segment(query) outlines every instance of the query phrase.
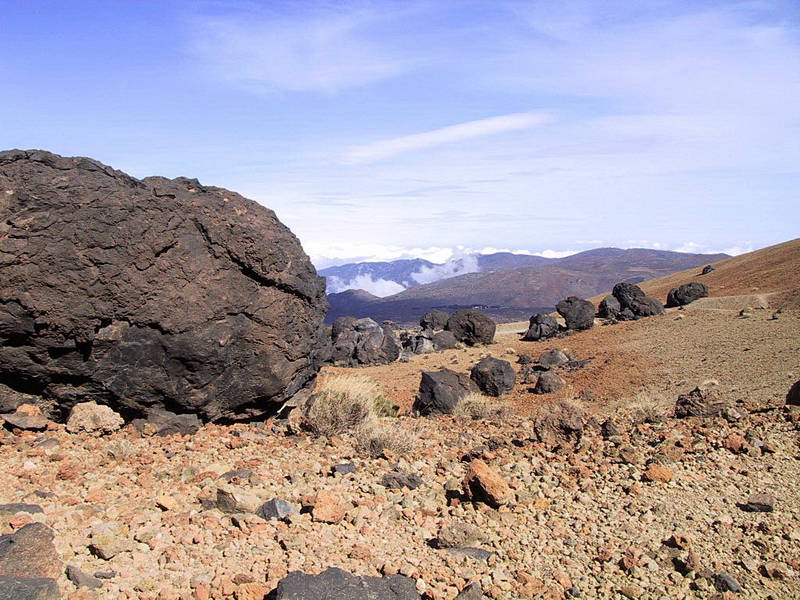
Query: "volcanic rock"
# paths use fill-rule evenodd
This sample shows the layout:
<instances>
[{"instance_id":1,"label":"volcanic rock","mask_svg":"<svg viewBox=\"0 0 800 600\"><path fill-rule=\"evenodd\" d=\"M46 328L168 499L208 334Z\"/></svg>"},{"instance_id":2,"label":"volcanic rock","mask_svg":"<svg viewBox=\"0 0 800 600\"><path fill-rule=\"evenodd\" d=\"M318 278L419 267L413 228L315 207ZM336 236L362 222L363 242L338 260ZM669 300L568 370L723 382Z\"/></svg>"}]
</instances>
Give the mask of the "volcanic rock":
<instances>
[{"instance_id":1,"label":"volcanic rock","mask_svg":"<svg viewBox=\"0 0 800 600\"><path fill-rule=\"evenodd\" d=\"M437 330L444 330L450 317L450 314L444 311L437 309L432 309L423 315L420 319L419 323L423 330L428 329L436 331Z\"/></svg>"},{"instance_id":2,"label":"volcanic rock","mask_svg":"<svg viewBox=\"0 0 800 600\"><path fill-rule=\"evenodd\" d=\"M47 152L14 150L0 153L0 189L4 193L0 211L0 374L0 383L45 399L62 419L76 402L97 401L127 416L142 416L157 407L197 414L205 420L242 420L272 414L288 400L309 395L324 355L324 286L294 235L268 209L231 191L201 185L195 179L150 177L141 181L88 158L64 158Z\"/></svg>"},{"instance_id":3,"label":"volcanic rock","mask_svg":"<svg viewBox=\"0 0 800 600\"><path fill-rule=\"evenodd\" d=\"M617 299L621 307L621 311L617 317L623 320L634 319L661 314L664 312L664 307L657 299L647 296L642 289L634 284L622 282L615 285L612 291L613 296Z\"/></svg>"},{"instance_id":4,"label":"volcanic rock","mask_svg":"<svg viewBox=\"0 0 800 600\"><path fill-rule=\"evenodd\" d=\"M460 521L452 521L441 528L435 541L438 548L459 548L471 546L483 540L485 536L482 529L472 524Z\"/></svg>"},{"instance_id":5,"label":"volcanic rock","mask_svg":"<svg viewBox=\"0 0 800 600\"><path fill-rule=\"evenodd\" d=\"M290 573L279 582L275 594L275 600L352 600L356 599L373 600L420 600L420 595L416 592L416 580L400 575L390 575L383 577L359 577L337 568L332 567L317 575L311 575L296 571Z\"/></svg>"},{"instance_id":6,"label":"volcanic rock","mask_svg":"<svg viewBox=\"0 0 800 600\"><path fill-rule=\"evenodd\" d=\"M712 272L716 270L715 266L710 265L706 265L702 270L701 275L705 275Z\"/></svg>"},{"instance_id":7,"label":"volcanic rock","mask_svg":"<svg viewBox=\"0 0 800 600\"><path fill-rule=\"evenodd\" d=\"M512 495L511 489L503 478L480 459L473 459L463 482L464 492L467 498L475 502L484 502L496 508L509 502Z\"/></svg>"},{"instance_id":8,"label":"volcanic rock","mask_svg":"<svg viewBox=\"0 0 800 600\"><path fill-rule=\"evenodd\" d=\"M15 533L0 536L0 576L28 578L56 578L61 574L63 567L53 542L54 534L50 528L40 522L33 522L24 526Z\"/></svg>"},{"instance_id":9,"label":"volcanic rock","mask_svg":"<svg viewBox=\"0 0 800 600\"><path fill-rule=\"evenodd\" d=\"M676 288L671 289L667 297L666 307L674 307L686 305L700 298L708 297L708 288L706 284L698 282L692 282L680 286Z\"/></svg>"},{"instance_id":10,"label":"volcanic rock","mask_svg":"<svg viewBox=\"0 0 800 600\"><path fill-rule=\"evenodd\" d=\"M791 387L786 397L786 404L789 405L800 406L800 379L791 386Z\"/></svg>"},{"instance_id":11,"label":"volcanic rock","mask_svg":"<svg viewBox=\"0 0 800 600\"><path fill-rule=\"evenodd\" d=\"M479 388L467 374L454 372L448 369L443 369L437 372L426 371L422 373L419 391L412 409L422 415L439 414L451 414L458 403L464 396L471 392L479 392Z\"/></svg>"},{"instance_id":12,"label":"volcanic rock","mask_svg":"<svg viewBox=\"0 0 800 600\"><path fill-rule=\"evenodd\" d=\"M571 330L583 330L591 328L593 326L595 311L594 306L591 302L579 298L575 296L571 296L557 303L556 309L561 316L565 319L567 328Z\"/></svg>"},{"instance_id":13,"label":"volcanic rock","mask_svg":"<svg viewBox=\"0 0 800 600\"><path fill-rule=\"evenodd\" d=\"M285 500L279 498L275 498L266 502L259 507L256 513L258 516L266 520L270 520L274 519L283 520L293 513L297 512L295 507Z\"/></svg>"},{"instance_id":14,"label":"volcanic rock","mask_svg":"<svg viewBox=\"0 0 800 600\"><path fill-rule=\"evenodd\" d=\"M528 330L522 339L524 341L536 341L549 338L554 336L558 333L559 329L558 323L554 317L544 313L537 313L530 317Z\"/></svg>"},{"instance_id":15,"label":"volcanic rock","mask_svg":"<svg viewBox=\"0 0 800 600\"><path fill-rule=\"evenodd\" d=\"M434 334L432 340L435 350L440 351L455 348L458 342L451 331L439 331Z\"/></svg>"},{"instance_id":16,"label":"volcanic rock","mask_svg":"<svg viewBox=\"0 0 800 600\"><path fill-rule=\"evenodd\" d=\"M48 419L42 415L38 406L27 404L23 404L18 407L14 413L1 415L6 424L18 429L34 431L41 431L47 428ZM3 348L0 348L1 353Z\"/></svg>"},{"instance_id":17,"label":"volcanic rock","mask_svg":"<svg viewBox=\"0 0 800 600\"><path fill-rule=\"evenodd\" d=\"M459 593L454 600L483 600L484 598L483 591L481 586L478 582L473 582L468 585L463 589Z\"/></svg>"},{"instance_id":18,"label":"volcanic rock","mask_svg":"<svg viewBox=\"0 0 800 600\"><path fill-rule=\"evenodd\" d=\"M598 317L606 319L617 319L622 311L622 307L619 301L612 295L607 295L600 303L598 307Z\"/></svg>"},{"instance_id":19,"label":"volcanic rock","mask_svg":"<svg viewBox=\"0 0 800 600\"><path fill-rule=\"evenodd\" d=\"M534 389L534 393L539 394L545 394L557 392L565 385L565 381L557 374L555 372L547 371L539 375L536 385Z\"/></svg>"},{"instance_id":20,"label":"volcanic rock","mask_svg":"<svg viewBox=\"0 0 800 600\"><path fill-rule=\"evenodd\" d=\"M510 391L514 388L516 381L516 374L513 368L509 362L489 356L478 362L471 370L470 377L477 385L484 394L497 397Z\"/></svg>"},{"instance_id":21,"label":"volcanic rock","mask_svg":"<svg viewBox=\"0 0 800 600\"><path fill-rule=\"evenodd\" d=\"M68 432L73 433L85 432L95 435L100 435L118 430L124 424L124 420L120 416L108 406L99 405L95 402L77 403L72 409L66 424L66 428Z\"/></svg>"},{"instance_id":22,"label":"volcanic rock","mask_svg":"<svg viewBox=\"0 0 800 600\"><path fill-rule=\"evenodd\" d=\"M722 397L720 391L714 386L706 385L697 387L688 393L680 395L675 406L675 415L678 418L695 417L711 417L724 415L730 404Z\"/></svg>"},{"instance_id":23,"label":"volcanic rock","mask_svg":"<svg viewBox=\"0 0 800 600\"><path fill-rule=\"evenodd\" d=\"M542 408L534 421L534 433L540 441L551 444L576 443L581 439L585 421L585 412L579 405L566 401L559 401Z\"/></svg>"},{"instance_id":24,"label":"volcanic rock","mask_svg":"<svg viewBox=\"0 0 800 600\"><path fill-rule=\"evenodd\" d=\"M487 315L479 310L471 309L463 309L455 312L449 319L446 326L447 330L451 331L457 340L467 345L472 346L479 344L492 344L496 329L495 322Z\"/></svg>"},{"instance_id":25,"label":"volcanic rock","mask_svg":"<svg viewBox=\"0 0 800 600\"><path fill-rule=\"evenodd\" d=\"M332 329L332 350L331 359L333 363L348 366L387 364L395 361L399 358L401 350L401 343L391 325L380 325L370 318L354 319L350 317L341 317L334 322Z\"/></svg>"},{"instance_id":26,"label":"volcanic rock","mask_svg":"<svg viewBox=\"0 0 800 600\"><path fill-rule=\"evenodd\" d=\"M540 365L549 369L562 366L570 362L570 358L562 351L557 349L553 349L541 354L538 360Z\"/></svg>"},{"instance_id":27,"label":"volcanic rock","mask_svg":"<svg viewBox=\"0 0 800 600\"><path fill-rule=\"evenodd\" d=\"M0 600L60 600L61 596L56 581L51 578L25 578L10 576L0 576Z\"/></svg>"}]
</instances>

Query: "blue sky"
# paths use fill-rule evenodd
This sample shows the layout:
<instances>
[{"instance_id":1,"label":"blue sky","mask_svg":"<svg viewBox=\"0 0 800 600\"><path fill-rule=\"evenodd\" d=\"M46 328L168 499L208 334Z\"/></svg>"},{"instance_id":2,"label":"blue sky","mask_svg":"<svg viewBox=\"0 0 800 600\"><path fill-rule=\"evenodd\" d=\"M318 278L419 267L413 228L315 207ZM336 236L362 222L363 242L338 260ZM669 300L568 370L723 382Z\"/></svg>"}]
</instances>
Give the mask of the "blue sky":
<instances>
[{"instance_id":1,"label":"blue sky","mask_svg":"<svg viewBox=\"0 0 800 600\"><path fill-rule=\"evenodd\" d=\"M105 2L8 0L0 5L0 147L44 148L65 155L88 155L139 177L154 175L197 177L203 183L231 188L272 208L297 235L318 266L355 260L418 256L439 261L473 250L506 249L552 255L606 245L706 251L742 251L797 237L800 220L800 4L794 1L758 2L568 2L377 2Z\"/></svg>"}]
</instances>

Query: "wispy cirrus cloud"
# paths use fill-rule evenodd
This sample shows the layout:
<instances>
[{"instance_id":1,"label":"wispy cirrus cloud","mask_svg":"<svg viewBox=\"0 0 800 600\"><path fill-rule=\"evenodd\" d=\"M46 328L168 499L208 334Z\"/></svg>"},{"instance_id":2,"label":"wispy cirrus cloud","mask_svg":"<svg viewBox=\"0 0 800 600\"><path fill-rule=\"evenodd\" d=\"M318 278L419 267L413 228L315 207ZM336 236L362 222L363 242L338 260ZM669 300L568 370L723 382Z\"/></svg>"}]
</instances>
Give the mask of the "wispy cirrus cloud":
<instances>
[{"instance_id":1,"label":"wispy cirrus cloud","mask_svg":"<svg viewBox=\"0 0 800 600\"><path fill-rule=\"evenodd\" d=\"M549 113L541 111L529 111L531 112L514 113L465 122L428 131L379 141L351 148L344 154L343 161L349 164L360 164L380 161L397 155L426 149L446 144L454 143L474 138L529 129L552 122L553 118Z\"/></svg>"}]
</instances>

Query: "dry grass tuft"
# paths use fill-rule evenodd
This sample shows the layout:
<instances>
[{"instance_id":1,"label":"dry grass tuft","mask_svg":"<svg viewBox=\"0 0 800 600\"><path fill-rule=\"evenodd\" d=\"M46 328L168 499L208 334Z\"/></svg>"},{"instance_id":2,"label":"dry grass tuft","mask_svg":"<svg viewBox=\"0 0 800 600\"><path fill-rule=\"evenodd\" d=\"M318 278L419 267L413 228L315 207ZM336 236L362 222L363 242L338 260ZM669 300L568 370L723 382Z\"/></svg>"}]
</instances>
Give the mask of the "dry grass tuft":
<instances>
[{"instance_id":1,"label":"dry grass tuft","mask_svg":"<svg viewBox=\"0 0 800 600\"><path fill-rule=\"evenodd\" d=\"M490 398L474 392L468 394L459 401L454 410L454 415L476 420L480 419L495 420L502 420L508 417L511 412L511 407L507 402Z\"/></svg>"},{"instance_id":2,"label":"dry grass tuft","mask_svg":"<svg viewBox=\"0 0 800 600\"><path fill-rule=\"evenodd\" d=\"M328 436L347 433L353 433L357 446L368 455L377 456L387 449L398 454L407 452L413 446L413 437L395 425L386 425L381 421L397 415L397 408L382 393L376 382L364 376L356 375L336 377L326 380L318 389L312 398L306 410L304 422L306 427L316 434Z\"/></svg>"}]
</instances>

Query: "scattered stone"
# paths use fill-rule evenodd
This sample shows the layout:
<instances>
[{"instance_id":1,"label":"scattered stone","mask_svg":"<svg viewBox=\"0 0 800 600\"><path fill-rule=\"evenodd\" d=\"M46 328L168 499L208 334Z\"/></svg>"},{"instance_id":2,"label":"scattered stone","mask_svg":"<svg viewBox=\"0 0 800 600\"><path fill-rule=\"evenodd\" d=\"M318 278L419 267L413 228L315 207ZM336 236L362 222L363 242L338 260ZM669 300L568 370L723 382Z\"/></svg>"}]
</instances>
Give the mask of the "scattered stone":
<instances>
[{"instance_id":1,"label":"scattered stone","mask_svg":"<svg viewBox=\"0 0 800 600\"><path fill-rule=\"evenodd\" d=\"M332 468L333 473L341 475L356 473L356 467L354 463L350 462L348 463L343 463L335 465Z\"/></svg>"},{"instance_id":2,"label":"scattered stone","mask_svg":"<svg viewBox=\"0 0 800 600\"><path fill-rule=\"evenodd\" d=\"M219 476L219 479L221 479L228 483L249 482L254 477L254 473L251 469L243 468L228 471Z\"/></svg>"},{"instance_id":3,"label":"scattered stone","mask_svg":"<svg viewBox=\"0 0 800 600\"><path fill-rule=\"evenodd\" d=\"M710 273L716 270L717 269L713 266L709 264L704 267L701 272L701 275L705 275Z\"/></svg>"},{"instance_id":4,"label":"scattered stone","mask_svg":"<svg viewBox=\"0 0 800 600\"><path fill-rule=\"evenodd\" d=\"M102 582L98 579L81 571L79 568L73 565L68 565L66 571L67 578L80 588L94 589L98 589L102 587Z\"/></svg>"},{"instance_id":5,"label":"scattered stone","mask_svg":"<svg viewBox=\"0 0 800 600\"><path fill-rule=\"evenodd\" d=\"M484 540L483 530L476 526L462 521L451 521L441 528L436 539L436 545L440 548L461 548L471 546Z\"/></svg>"},{"instance_id":6,"label":"scattered stone","mask_svg":"<svg viewBox=\"0 0 800 600\"><path fill-rule=\"evenodd\" d=\"M749 318L753 315L753 311L751 307L745 307L739 311L738 316L741 318Z\"/></svg>"},{"instance_id":7,"label":"scattered stone","mask_svg":"<svg viewBox=\"0 0 800 600\"><path fill-rule=\"evenodd\" d=\"M63 567L53 542L54 534L50 528L40 522L33 522L25 525L14 533L0 536L0 576L28 578L57 578L62 572Z\"/></svg>"},{"instance_id":8,"label":"scattered stone","mask_svg":"<svg viewBox=\"0 0 800 600\"><path fill-rule=\"evenodd\" d=\"M157 435L161 437L172 435L194 435L198 430L202 423L196 414L190 413L178 414L164 410L156 409L149 412L146 419L135 419L131 423L138 432L143 435Z\"/></svg>"},{"instance_id":9,"label":"scattered stone","mask_svg":"<svg viewBox=\"0 0 800 600\"><path fill-rule=\"evenodd\" d=\"M662 314L664 311L664 307L657 299L647 296L642 289L632 283L622 282L615 285L612 292L613 296L617 299L622 309L617 318L622 320L635 319Z\"/></svg>"},{"instance_id":10,"label":"scattered stone","mask_svg":"<svg viewBox=\"0 0 800 600\"><path fill-rule=\"evenodd\" d=\"M521 340L526 341L536 341L553 337L559 332L559 326L557 320L553 317L544 313L537 313L530 317L528 330Z\"/></svg>"},{"instance_id":11,"label":"scattered stone","mask_svg":"<svg viewBox=\"0 0 800 600\"><path fill-rule=\"evenodd\" d=\"M516 382L516 374L512 366L508 361L502 360L489 356L478 362L471 370L470 377L484 394L491 396L498 397L513 390Z\"/></svg>"},{"instance_id":12,"label":"scattered stone","mask_svg":"<svg viewBox=\"0 0 800 600\"><path fill-rule=\"evenodd\" d=\"M542 407L534 421L534 432L537 440L550 444L577 444L581 439L586 417L585 412L581 407L574 403L566 401L557 401Z\"/></svg>"},{"instance_id":13,"label":"scattered stone","mask_svg":"<svg viewBox=\"0 0 800 600\"><path fill-rule=\"evenodd\" d=\"M4 255L0 310L4 339L15 339L15 353L0 353L0 369L7 378L34 382L61 412L74 405L76 398L91 398L114 409L142 415L157 407L196 414L204 420L239 419L270 415L289 399L309 394L321 364L324 345L325 286L295 236L266 208L231 191L202 185L194 179L153 177L139 180L85 157L68 158L38 150L0 152L0 190L6 191L0 206L0 255Z\"/></svg>"},{"instance_id":14,"label":"scattered stone","mask_svg":"<svg viewBox=\"0 0 800 600\"><path fill-rule=\"evenodd\" d=\"M622 431L615 421L608 417L603 423L601 427L601 432L604 439L609 439L621 435Z\"/></svg>"},{"instance_id":15,"label":"scattered stone","mask_svg":"<svg viewBox=\"0 0 800 600\"><path fill-rule=\"evenodd\" d=\"M32 514L42 514L43 510L40 505L24 503L11 503L7 504L0 504L0 516L13 515L20 512Z\"/></svg>"},{"instance_id":16,"label":"scattered stone","mask_svg":"<svg viewBox=\"0 0 800 600\"><path fill-rule=\"evenodd\" d=\"M416 580L399 574L382 577L359 577L333 567L317 575L311 575L296 571L290 573L279 582L275 594L275 600L353 600L357 599L372 600L420 600L420 596L416 589Z\"/></svg>"},{"instance_id":17,"label":"scattered stone","mask_svg":"<svg viewBox=\"0 0 800 600\"><path fill-rule=\"evenodd\" d=\"M445 328L452 332L456 340L470 346L481 344L490 344L493 342L496 329L496 324L487 314L475 309L463 309L455 312L449 319Z\"/></svg>"},{"instance_id":18,"label":"scattered stone","mask_svg":"<svg viewBox=\"0 0 800 600\"><path fill-rule=\"evenodd\" d=\"M540 365L549 369L552 368L556 368L565 365L570 362L570 358L561 350L556 349L552 349L540 355L538 361Z\"/></svg>"},{"instance_id":19,"label":"scattered stone","mask_svg":"<svg viewBox=\"0 0 800 600\"><path fill-rule=\"evenodd\" d=\"M337 497L333 492L327 490L323 490L317 493L312 510L312 518L314 521L335 524L342 521L346 512L345 508L339 501Z\"/></svg>"},{"instance_id":20,"label":"scattered stone","mask_svg":"<svg viewBox=\"0 0 800 600\"><path fill-rule=\"evenodd\" d=\"M284 520L290 515L297 512L296 508L288 502L279 498L275 498L266 502L259 507L256 512L257 515L265 520Z\"/></svg>"},{"instance_id":21,"label":"scattered stone","mask_svg":"<svg viewBox=\"0 0 800 600\"><path fill-rule=\"evenodd\" d=\"M119 526L112 523L101 523L91 528L91 542L89 548L95 555L105 560L110 560L116 555L130 550L130 545L127 539L124 538Z\"/></svg>"},{"instance_id":22,"label":"scattered stone","mask_svg":"<svg viewBox=\"0 0 800 600\"><path fill-rule=\"evenodd\" d=\"M757 493L750 496L744 503L740 505L742 509L748 512L773 512L774 508L775 500L771 495L763 493Z\"/></svg>"},{"instance_id":23,"label":"scattered stone","mask_svg":"<svg viewBox=\"0 0 800 600\"><path fill-rule=\"evenodd\" d=\"M463 547L459 548L446 548L446 553L456 556L465 556L480 561L487 562L488 560L494 553L486 549L473 547Z\"/></svg>"},{"instance_id":24,"label":"scattered stone","mask_svg":"<svg viewBox=\"0 0 800 600\"><path fill-rule=\"evenodd\" d=\"M0 384L0 413L11 413L17 410L20 406L25 404L32 405L37 405L41 403L41 397L19 392L3 384ZM3 319L4 314L0 311L0 337L2 337ZM15 318L10 312L7 316ZM14 312L13 308L9 311ZM8 306L12 306L10 303Z\"/></svg>"},{"instance_id":25,"label":"scattered stone","mask_svg":"<svg viewBox=\"0 0 800 600\"><path fill-rule=\"evenodd\" d=\"M71 433L77 433L84 432L93 435L101 435L111 433L121 428L124 422L121 416L108 406L100 405L95 402L84 402L75 405L72 409L66 424L66 430Z\"/></svg>"},{"instance_id":26,"label":"scattered stone","mask_svg":"<svg viewBox=\"0 0 800 600\"><path fill-rule=\"evenodd\" d=\"M49 420L41 414L39 407L31 404L23 404L18 407L14 413L1 415L6 425L22 430L39 431L46 430Z\"/></svg>"},{"instance_id":27,"label":"scattered stone","mask_svg":"<svg viewBox=\"0 0 800 600\"><path fill-rule=\"evenodd\" d=\"M646 469L643 475L643 480L651 482L667 483L673 478L673 470L668 466L657 463L651 463Z\"/></svg>"},{"instance_id":28,"label":"scattered stone","mask_svg":"<svg viewBox=\"0 0 800 600\"><path fill-rule=\"evenodd\" d=\"M466 498L474 502L484 502L496 508L510 502L512 492L505 480L480 459L473 459L463 482L464 491Z\"/></svg>"},{"instance_id":29,"label":"scattered stone","mask_svg":"<svg viewBox=\"0 0 800 600\"><path fill-rule=\"evenodd\" d=\"M413 406L413 410L424 416L435 414L451 414L460 400L470 392L478 392L479 388L467 374L454 372L448 369L443 369L437 372L426 371L422 373L418 394Z\"/></svg>"},{"instance_id":30,"label":"scattered stone","mask_svg":"<svg viewBox=\"0 0 800 600\"><path fill-rule=\"evenodd\" d=\"M705 283L696 282L692 282L680 286L676 288L671 289L667 296L666 307L675 307L687 305L701 298L708 296L708 288Z\"/></svg>"},{"instance_id":31,"label":"scattered stone","mask_svg":"<svg viewBox=\"0 0 800 600\"><path fill-rule=\"evenodd\" d=\"M593 327L595 311L594 305L588 301L575 296L571 296L561 301L556 305L557 312L565 319L568 330L584 330Z\"/></svg>"},{"instance_id":32,"label":"scattered stone","mask_svg":"<svg viewBox=\"0 0 800 600\"><path fill-rule=\"evenodd\" d=\"M415 489L421 485L423 481L421 477L415 474L399 471L392 471L383 475L381 482L384 487L391 489L401 489L405 487L411 490Z\"/></svg>"},{"instance_id":33,"label":"scattered stone","mask_svg":"<svg viewBox=\"0 0 800 600\"><path fill-rule=\"evenodd\" d=\"M792 576L793 572L784 565L775 561L765 562L761 567L760 571L763 575L770 579L784 580Z\"/></svg>"},{"instance_id":34,"label":"scattered stone","mask_svg":"<svg viewBox=\"0 0 800 600\"><path fill-rule=\"evenodd\" d=\"M539 394L545 394L554 393L563 388L566 383L556 372L548 371L539 375L536 385L534 389L534 393Z\"/></svg>"},{"instance_id":35,"label":"scattered stone","mask_svg":"<svg viewBox=\"0 0 800 600\"><path fill-rule=\"evenodd\" d=\"M216 492L216 508L226 513L254 513L259 509L261 502L257 496L244 490L235 487L226 483L218 485Z\"/></svg>"},{"instance_id":36,"label":"scattered stone","mask_svg":"<svg viewBox=\"0 0 800 600\"><path fill-rule=\"evenodd\" d=\"M419 324L423 330L428 329L436 331L445 329L450 316L448 312L437 309L432 309L423 315L420 319Z\"/></svg>"},{"instance_id":37,"label":"scattered stone","mask_svg":"<svg viewBox=\"0 0 800 600\"><path fill-rule=\"evenodd\" d=\"M114 579L118 574L114 571L96 571L93 576L98 579L105 580L109 580Z\"/></svg>"},{"instance_id":38,"label":"scattered stone","mask_svg":"<svg viewBox=\"0 0 800 600\"><path fill-rule=\"evenodd\" d=\"M746 439L741 435L737 433L731 433L724 439L723 445L728 449L735 453L741 453L746 451L749 445Z\"/></svg>"},{"instance_id":39,"label":"scattered stone","mask_svg":"<svg viewBox=\"0 0 800 600\"><path fill-rule=\"evenodd\" d=\"M713 583L717 591L724 592L730 591L731 592L738 593L742 591L741 586L737 580L730 575L724 572L718 572L713 575Z\"/></svg>"},{"instance_id":40,"label":"scattered stone","mask_svg":"<svg viewBox=\"0 0 800 600\"><path fill-rule=\"evenodd\" d=\"M678 418L697 417L706 417L721 416L729 405L715 386L711 385L706 385L697 387L688 393L679 396L675 406L675 416Z\"/></svg>"},{"instance_id":41,"label":"scattered stone","mask_svg":"<svg viewBox=\"0 0 800 600\"><path fill-rule=\"evenodd\" d=\"M0 576L0 600L61 600L61 595L55 580L51 578L25 578L13 576L6 576Z\"/></svg>"}]
</instances>

